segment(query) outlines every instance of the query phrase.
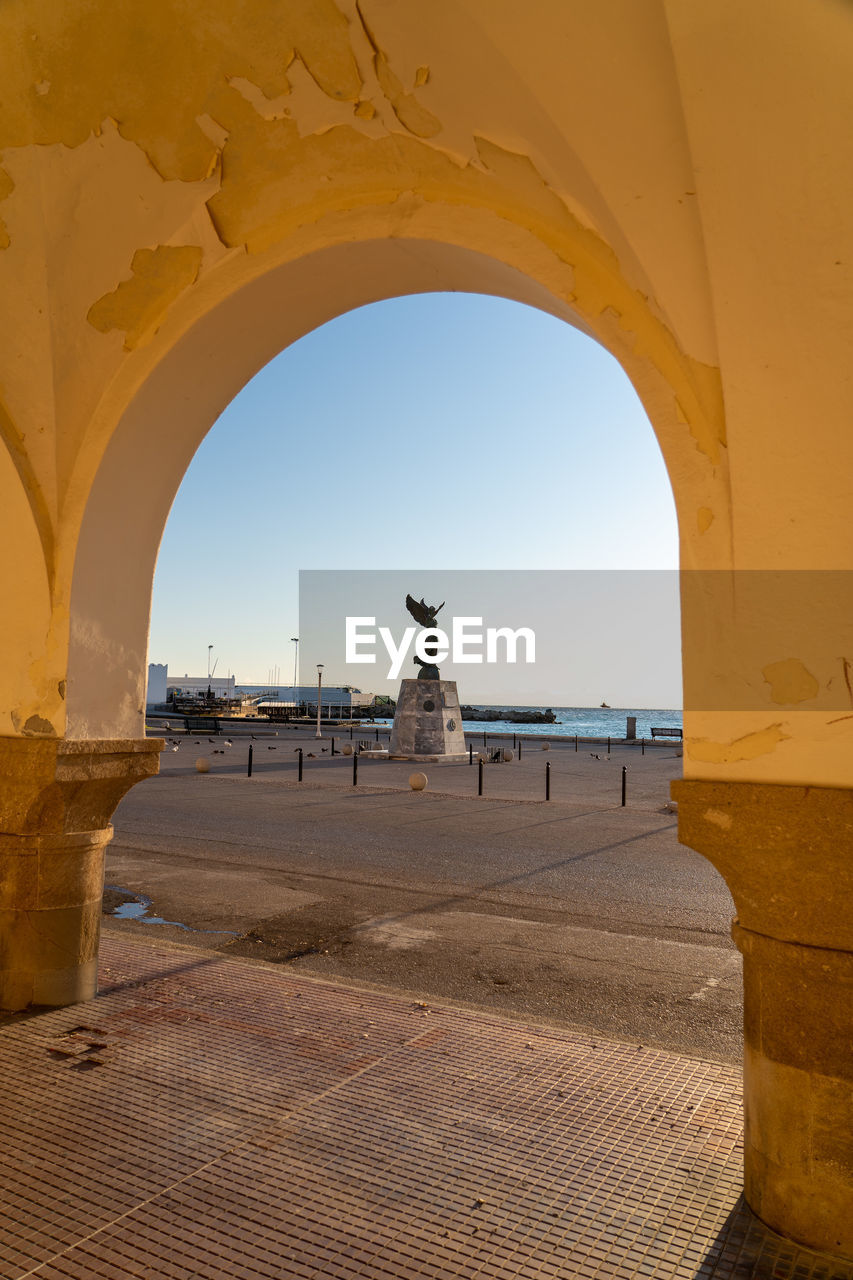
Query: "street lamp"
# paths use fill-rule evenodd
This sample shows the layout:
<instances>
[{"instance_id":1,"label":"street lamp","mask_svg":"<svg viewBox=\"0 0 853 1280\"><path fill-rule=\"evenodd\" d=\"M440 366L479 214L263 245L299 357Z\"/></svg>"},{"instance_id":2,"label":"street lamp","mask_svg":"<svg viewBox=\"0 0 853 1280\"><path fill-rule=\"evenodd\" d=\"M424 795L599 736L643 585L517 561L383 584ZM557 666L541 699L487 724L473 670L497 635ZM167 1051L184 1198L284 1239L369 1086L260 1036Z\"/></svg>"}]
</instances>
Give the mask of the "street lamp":
<instances>
[{"instance_id":1,"label":"street lamp","mask_svg":"<svg viewBox=\"0 0 853 1280\"><path fill-rule=\"evenodd\" d=\"M207 669L208 679L209 681L211 677L211 659L213 644L208 644L208 667Z\"/></svg>"},{"instance_id":2,"label":"street lamp","mask_svg":"<svg viewBox=\"0 0 853 1280\"><path fill-rule=\"evenodd\" d=\"M297 701L296 689L297 685L297 673L298 651L299 637L291 637L291 641L295 644L294 659L293 694L294 702Z\"/></svg>"},{"instance_id":3,"label":"street lamp","mask_svg":"<svg viewBox=\"0 0 853 1280\"><path fill-rule=\"evenodd\" d=\"M322 738L321 729L321 697L323 664L317 664L318 682L317 717L317 726L315 736L316 740Z\"/></svg>"}]
</instances>

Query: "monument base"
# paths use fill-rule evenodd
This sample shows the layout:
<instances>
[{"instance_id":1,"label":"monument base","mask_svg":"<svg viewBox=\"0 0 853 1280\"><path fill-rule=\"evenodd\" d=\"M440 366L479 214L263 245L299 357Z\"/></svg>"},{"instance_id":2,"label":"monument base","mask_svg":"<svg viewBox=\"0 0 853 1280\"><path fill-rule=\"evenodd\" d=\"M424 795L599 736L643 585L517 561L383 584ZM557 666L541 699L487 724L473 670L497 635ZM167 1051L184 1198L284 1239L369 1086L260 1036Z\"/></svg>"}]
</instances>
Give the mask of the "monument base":
<instances>
[{"instance_id":1,"label":"monument base","mask_svg":"<svg viewBox=\"0 0 853 1280\"><path fill-rule=\"evenodd\" d=\"M401 685L388 750L388 757L423 762L465 762L468 758L462 725L456 682L426 679L405 679Z\"/></svg>"}]
</instances>

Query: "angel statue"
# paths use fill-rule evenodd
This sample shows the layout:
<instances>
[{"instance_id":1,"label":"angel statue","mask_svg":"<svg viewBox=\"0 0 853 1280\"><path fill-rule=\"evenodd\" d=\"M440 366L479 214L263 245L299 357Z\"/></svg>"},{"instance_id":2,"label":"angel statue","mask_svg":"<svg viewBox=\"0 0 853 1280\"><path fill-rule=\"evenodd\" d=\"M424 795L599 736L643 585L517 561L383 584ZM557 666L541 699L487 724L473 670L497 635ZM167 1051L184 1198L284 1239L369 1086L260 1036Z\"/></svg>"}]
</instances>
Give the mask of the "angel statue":
<instances>
[{"instance_id":1,"label":"angel statue","mask_svg":"<svg viewBox=\"0 0 853 1280\"><path fill-rule=\"evenodd\" d=\"M418 602L408 593L406 599L406 607L413 618L425 629L431 630L436 628L436 619L445 602L437 606L428 606L423 598ZM423 662L416 654L413 661L422 668L417 679L440 680L439 668L433 664ZM428 656L435 656L439 650L438 642L427 642L423 647Z\"/></svg>"}]
</instances>

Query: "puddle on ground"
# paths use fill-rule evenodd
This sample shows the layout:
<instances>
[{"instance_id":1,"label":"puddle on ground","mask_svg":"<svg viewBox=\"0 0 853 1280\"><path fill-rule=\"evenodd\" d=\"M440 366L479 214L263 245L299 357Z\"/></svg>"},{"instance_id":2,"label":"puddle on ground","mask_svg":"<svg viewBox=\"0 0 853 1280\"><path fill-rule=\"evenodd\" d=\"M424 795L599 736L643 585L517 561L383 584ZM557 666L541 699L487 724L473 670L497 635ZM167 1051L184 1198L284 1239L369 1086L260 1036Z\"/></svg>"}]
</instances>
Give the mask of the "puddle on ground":
<instances>
[{"instance_id":1,"label":"puddle on ground","mask_svg":"<svg viewBox=\"0 0 853 1280\"><path fill-rule=\"evenodd\" d=\"M236 931L221 929L196 929L181 922L167 920L161 917L147 914L153 905L152 900L144 894L132 892L116 885L105 885L105 892L124 895L126 900L117 905L109 914L116 918L137 920L146 924L173 926L188 932L208 934L226 934L232 936L239 936Z\"/></svg>"}]
</instances>

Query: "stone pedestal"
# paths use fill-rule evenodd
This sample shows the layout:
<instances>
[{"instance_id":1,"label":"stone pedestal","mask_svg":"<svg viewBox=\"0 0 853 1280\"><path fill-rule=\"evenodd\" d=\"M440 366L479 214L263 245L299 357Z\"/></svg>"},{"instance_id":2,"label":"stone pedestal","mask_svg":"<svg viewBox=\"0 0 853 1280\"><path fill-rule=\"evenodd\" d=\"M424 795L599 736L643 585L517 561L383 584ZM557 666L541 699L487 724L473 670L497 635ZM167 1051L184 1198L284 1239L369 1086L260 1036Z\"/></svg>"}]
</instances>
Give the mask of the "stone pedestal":
<instances>
[{"instance_id":1,"label":"stone pedestal","mask_svg":"<svg viewBox=\"0 0 853 1280\"><path fill-rule=\"evenodd\" d=\"M709 858L728 882L737 912L732 934L744 957L744 1019L745 1195L752 1209L770 1227L811 1248L847 1258L853 1257L853 942L851 850L853 846L853 792L844 789L683 780L672 784L672 795L678 802L680 840Z\"/></svg>"},{"instance_id":2,"label":"stone pedestal","mask_svg":"<svg viewBox=\"0 0 853 1280\"><path fill-rule=\"evenodd\" d=\"M462 762L468 759L462 724L456 682L440 680L406 679L401 684L388 751L391 758L428 762Z\"/></svg>"},{"instance_id":3,"label":"stone pedestal","mask_svg":"<svg viewBox=\"0 0 853 1280\"><path fill-rule=\"evenodd\" d=\"M163 740L73 741L0 737L0 1008L19 1011L31 1004L64 1005L94 997L97 989L97 958L104 872L104 850L113 833L108 821L123 795L138 781L157 772Z\"/></svg>"}]
</instances>

